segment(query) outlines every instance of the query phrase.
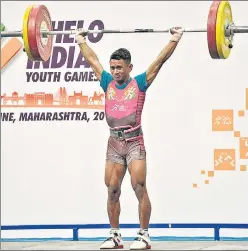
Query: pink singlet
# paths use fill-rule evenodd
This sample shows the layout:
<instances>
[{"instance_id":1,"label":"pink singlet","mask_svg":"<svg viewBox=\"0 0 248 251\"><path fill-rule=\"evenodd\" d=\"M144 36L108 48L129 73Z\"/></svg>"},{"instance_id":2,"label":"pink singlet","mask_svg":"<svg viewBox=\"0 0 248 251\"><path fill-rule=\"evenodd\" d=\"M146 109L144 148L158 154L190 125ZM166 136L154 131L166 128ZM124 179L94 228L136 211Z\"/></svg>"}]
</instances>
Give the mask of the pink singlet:
<instances>
[{"instance_id":1,"label":"pink singlet","mask_svg":"<svg viewBox=\"0 0 248 251\"><path fill-rule=\"evenodd\" d=\"M136 79L132 79L123 90L116 87L116 82L113 80L110 82L105 93L105 109L106 119L111 131L120 131L124 133L124 135L129 135L125 140L121 137L115 136L110 135L108 142L106 160L121 164L126 166L130 164L132 160L142 159L146 159L146 153L141 125L141 117L144 104L145 98L146 93L141 91L137 83ZM133 133L130 138L129 133Z\"/></svg>"}]
</instances>

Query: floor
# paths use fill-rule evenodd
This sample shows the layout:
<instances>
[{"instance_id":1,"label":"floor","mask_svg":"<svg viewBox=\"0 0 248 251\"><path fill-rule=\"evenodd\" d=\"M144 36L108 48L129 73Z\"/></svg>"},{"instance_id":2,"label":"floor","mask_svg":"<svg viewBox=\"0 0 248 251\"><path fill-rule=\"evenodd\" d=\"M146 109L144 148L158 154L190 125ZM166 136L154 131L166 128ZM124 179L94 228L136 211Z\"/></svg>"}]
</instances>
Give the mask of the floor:
<instances>
[{"instance_id":1,"label":"floor","mask_svg":"<svg viewBox=\"0 0 248 251\"><path fill-rule=\"evenodd\" d=\"M189 241L152 241L152 250L248 250L248 241L193 241L195 242ZM99 247L102 241L45 241L41 242L1 242L1 250L99 250ZM129 240L125 242L124 250L128 250L131 243Z\"/></svg>"}]
</instances>

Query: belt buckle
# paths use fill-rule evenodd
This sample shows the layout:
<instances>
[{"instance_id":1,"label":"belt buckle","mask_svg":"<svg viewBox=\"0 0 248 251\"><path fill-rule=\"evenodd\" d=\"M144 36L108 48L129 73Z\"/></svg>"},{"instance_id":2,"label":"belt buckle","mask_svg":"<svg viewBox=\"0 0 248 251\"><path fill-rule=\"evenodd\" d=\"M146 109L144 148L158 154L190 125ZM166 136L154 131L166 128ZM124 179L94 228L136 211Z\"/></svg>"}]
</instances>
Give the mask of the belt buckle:
<instances>
[{"instance_id":1,"label":"belt buckle","mask_svg":"<svg viewBox=\"0 0 248 251\"><path fill-rule=\"evenodd\" d=\"M118 136L119 141L120 140L124 140L125 139L124 134L124 132L123 131L119 131L117 132Z\"/></svg>"}]
</instances>

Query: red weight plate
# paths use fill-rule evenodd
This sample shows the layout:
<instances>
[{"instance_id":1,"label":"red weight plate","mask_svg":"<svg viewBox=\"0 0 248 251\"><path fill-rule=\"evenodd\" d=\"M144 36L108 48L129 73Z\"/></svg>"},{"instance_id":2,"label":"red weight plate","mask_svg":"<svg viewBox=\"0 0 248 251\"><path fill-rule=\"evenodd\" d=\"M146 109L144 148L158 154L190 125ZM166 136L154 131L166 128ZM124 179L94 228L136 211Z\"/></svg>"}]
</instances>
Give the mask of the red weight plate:
<instances>
[{"instance_id":1,"label":"red weight plate","mask_svg":"<svg viewBox=\"0 0 248 251\"><path fill-rule=\"evenodd\" d=\"M28 27L28 37L30 49L32 55L35 61L47 61L49 58L51 54L53 43L53 36L48 36L47 38L43 37L40 31L41 29L45 29L49 31L52 31L52 23L50 15L48 9L43 5L37 5L39 6L34 6L30 12L29 16Z\"/></svg>"},{"instance_id":2,"label":"red weight plate","mask_svg":"<svg viewBox=\"0 0 248 251\"><path fill-rule=\"evenodd\" d=\"M207 27L207 33L208 47L210 55L213 59L220 59L220 57L218 53L216 42L216 25L218 8L221 2L217 0L212 3L212 4L209 11Z\"/></svg>"}]
</instances>

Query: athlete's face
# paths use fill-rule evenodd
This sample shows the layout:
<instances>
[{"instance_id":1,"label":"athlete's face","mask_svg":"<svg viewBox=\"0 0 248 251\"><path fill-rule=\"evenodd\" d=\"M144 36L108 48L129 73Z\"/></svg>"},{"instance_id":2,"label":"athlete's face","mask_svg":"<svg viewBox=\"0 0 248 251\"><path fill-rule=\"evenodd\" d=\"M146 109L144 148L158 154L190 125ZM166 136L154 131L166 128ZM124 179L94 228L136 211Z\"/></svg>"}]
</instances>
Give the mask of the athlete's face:
<instances>
[{"instance_id":1,"label":"athlete's face","mask_svg":"<svg viewBox=\"0 0 248 251\"><path fill-rule=\"evenodd\" d=\"M128 80L130 76L129 75L132 70L132 64L127 64L122 58L121 60L111 59L110 62L110 71L114 79L117 83L122 84Z\"/></svg>"}]
</instances>

